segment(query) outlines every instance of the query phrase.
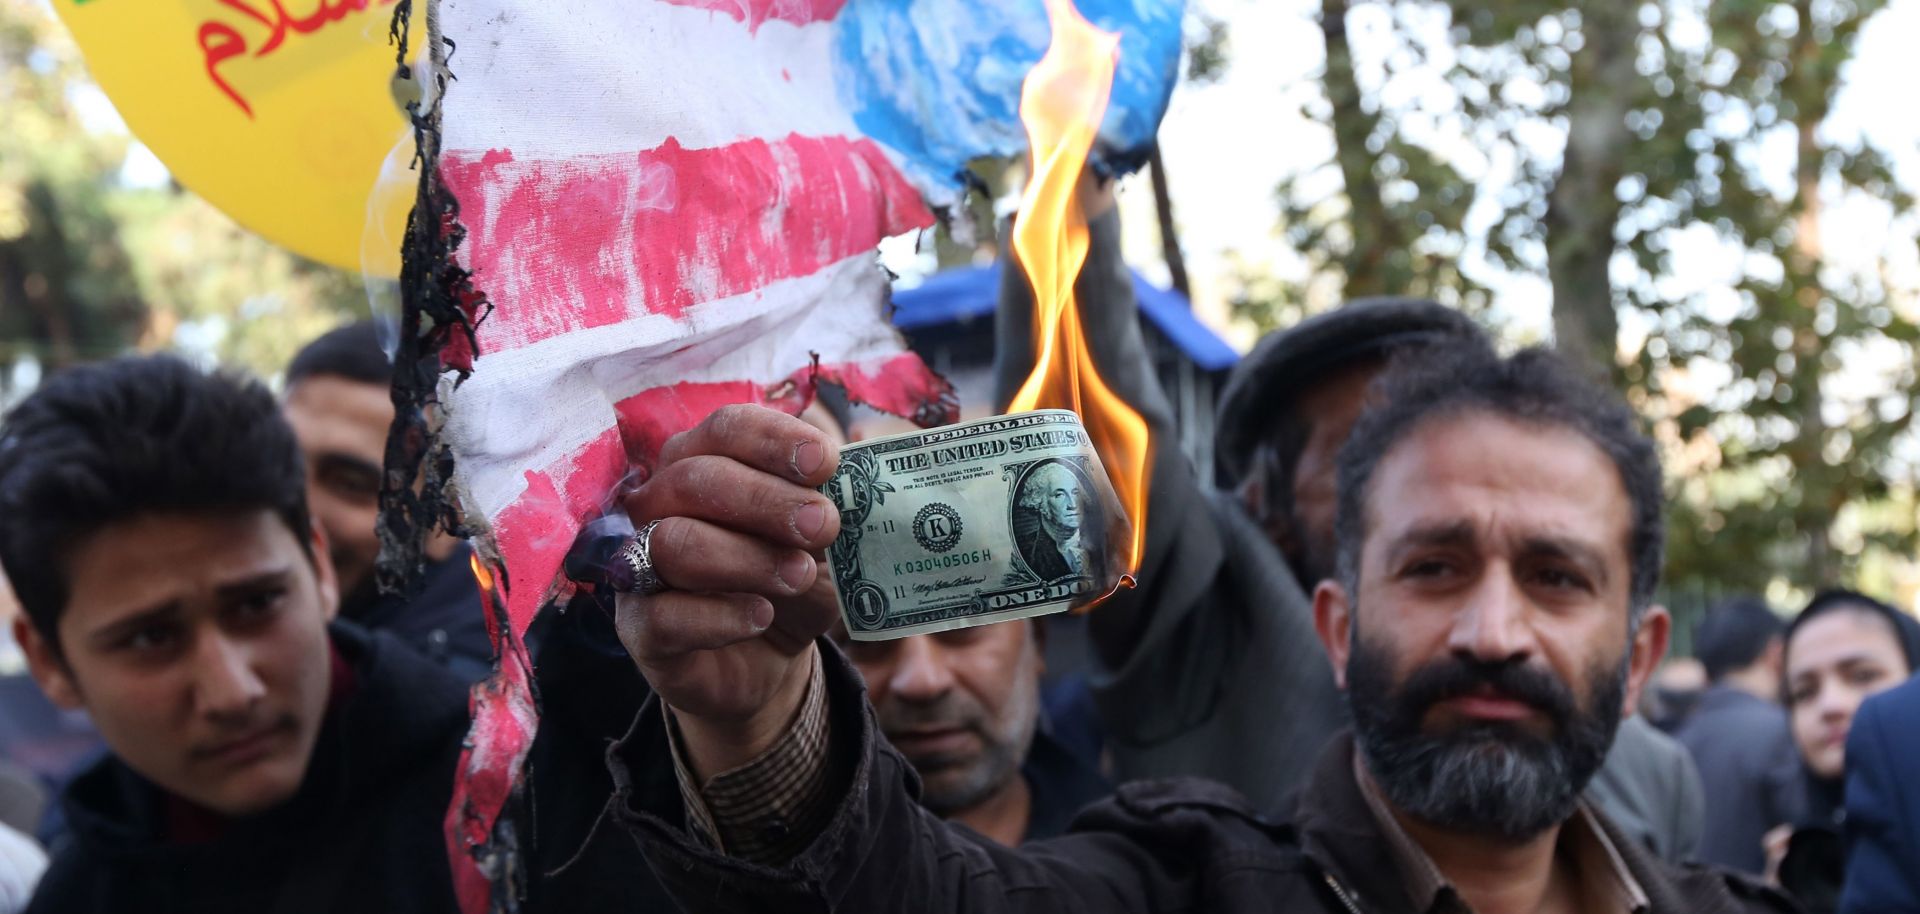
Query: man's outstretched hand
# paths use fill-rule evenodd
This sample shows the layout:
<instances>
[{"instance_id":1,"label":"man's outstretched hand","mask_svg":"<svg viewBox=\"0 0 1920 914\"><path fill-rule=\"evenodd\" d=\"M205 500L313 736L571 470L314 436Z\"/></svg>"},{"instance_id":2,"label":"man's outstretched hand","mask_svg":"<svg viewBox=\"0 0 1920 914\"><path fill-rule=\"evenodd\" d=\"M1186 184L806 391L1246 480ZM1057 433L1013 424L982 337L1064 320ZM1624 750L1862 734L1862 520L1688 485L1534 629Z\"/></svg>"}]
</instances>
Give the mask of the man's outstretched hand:
<instances>
[{"instance_id":1,"label":"man's outstretched hand","mask_svg":"<svg viewBox=\"0 0 1920 914\"><path fill-rule=\"evenodd\" d=\"M694 773L703 780L745 763L772 745L795 718L809 682L816 638L829 630L838 610L830 577L815 559L837 537L840 516L832 502L813 488L830 479L840 459L837 446L808 423L764 407L741 405L721 408L698 426L667 441L650 479L624 501L635 528L660 519L650 539L652 565L669 589L651 597L623 593L618 600L616 625L622 642L663 701L674 710Z\"/></svg>"}]
</instances>

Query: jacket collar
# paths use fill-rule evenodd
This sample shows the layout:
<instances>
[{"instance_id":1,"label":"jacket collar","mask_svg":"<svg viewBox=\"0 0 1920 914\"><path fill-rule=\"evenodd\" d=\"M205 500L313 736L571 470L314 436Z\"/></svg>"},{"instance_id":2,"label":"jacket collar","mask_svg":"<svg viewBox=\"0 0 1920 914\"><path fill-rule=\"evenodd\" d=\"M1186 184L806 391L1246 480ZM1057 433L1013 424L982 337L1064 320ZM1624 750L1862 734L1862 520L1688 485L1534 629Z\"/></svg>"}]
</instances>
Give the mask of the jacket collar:
<instances>
[{"instance_id":1,"label":"jacket collar","mask_svg":"<svg viewBox=\"0 0 1920 914\"><path fill-rule=\"evenodd\" d=\"M1423 910L1441 910L1458 893L1424 850L1399 823L1378 787L1366 775L1360 755L1356 751L1353 756L1353 775L1371 815L1392 852L1402 884ZM1573 816L1563 824L1559 834L1560 849L1572 856L1583 877L1596 880L1607 887L1611 910L1643 914L1649 903L1643 890L1626 866L1616 847L1599 826L1590 807L1581 802Z\"/></svg>"},{"instance_id":2,"label":"jacket collar","mask_svg":"<svg viewBox=\"0 0 1920 914\"><path fill-rule=\"evenodd\" d=\"M1294 819L1303 853L1362 910L1371 912L1447 910L1416 906L1391 843L1373 813L1355 775L1356 752L1351 732L1342 730L1323 751L1308 786L1296 797ZM1674 867L1662 862L1618 831L1600 812L1583 806L1595 834L1612 853L1617 864L1644 895L1650 914L1730 914L1739 910L1729 889L1730 877L1703 866ZM1756 886L1745 886L1749 892L1763 892Z\"/></svg>"},{"instance_id":3,"label":"jacket collar","mask_svg":"<svg viewBox=\"0 0 1920 914\"><path fill-rule=\"evenodd\" d=\"M1418 911L1406 882L1400 876L1399 861L1387 843L1354 776L1355 749L1350 732L1342 730L1324 749L1305 788L1295 796L1294 822L1303 853L1321 869L1336 891L1346 896L1362 911Z\"/></svg>"}]
</instances>

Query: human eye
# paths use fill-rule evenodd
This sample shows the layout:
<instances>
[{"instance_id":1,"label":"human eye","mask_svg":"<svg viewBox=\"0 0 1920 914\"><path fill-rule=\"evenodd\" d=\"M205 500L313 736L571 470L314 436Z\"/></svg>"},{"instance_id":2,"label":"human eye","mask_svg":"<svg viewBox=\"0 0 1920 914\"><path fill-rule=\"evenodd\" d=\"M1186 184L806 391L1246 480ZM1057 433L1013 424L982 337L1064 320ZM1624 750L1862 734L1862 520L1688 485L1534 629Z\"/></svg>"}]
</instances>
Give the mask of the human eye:
<instances>
[{"instance_id":1,"label":"human eye","mask_svg":"<svg viewBox=\"0 0 1920 914\"><path fill-rule=\"evenodd\" d=\"M114 648L125 652L142 655L154 655L162 653L180 642L181 634L179 625L168 622L156 622L142 625L127 632L115 643Z\"/></svg>"},{"instance_id":2,"label":"human eye","mask_svg":"<svg viewBox=\"0 0 1920 914\"><path fill-rule=\"evenodd\" d=\"M1419 556L1410 559L1403 565L1400 574L1403 578L1427 580L1446 579L1457 571L1457 565L1449 558L1442 556Z\"/></svg>"},{"instance_id":3,"label":"human eye","mask_svg":"<svg viewBox=\"0 0 1920 914\"><path fill-rule=\"evenodd\" d=\"M1591 586L1586 576L1569 568L1548 566L1540 569L1534 575L1536 582L1543 586L1557 590L1591 591Z\"/></svg>"},{"instance_id":4,"label":"human eye","mask_svg":"<svg viewBox=\"0 0 1920 914\"><path fill-rule=\"evenodd\" d=\"M1889 676L1888 671L1881 666L1869 664L1863 664L1850 668L1847 677L1849 682L1854 685L1865 687L1876 685Z\"/></svg>"},{"instance_id":5,"label":"human eye","mask_svg":"<svg viewBox=\"0 0 1920 914\"><path fill-rule=\"evenodd\" d=\"M381 479L378 471L371 467L334 460L323 461L316 473L317 480L325 487L342 497L358 501L375 501L379 495Z\"/></svg>"},{"instance_id":6,"label":"human eye","mask_svg":"<svg viewBox=\"0 0 1920 914\"><path fill-rule=\"evenodd\" d=\"M244 623L259 622L273 617L287 602L289 591L285 586L275 585L257 589L244 594L230 607L229 614L235 620Z\"/></svg>"}]
</instances>

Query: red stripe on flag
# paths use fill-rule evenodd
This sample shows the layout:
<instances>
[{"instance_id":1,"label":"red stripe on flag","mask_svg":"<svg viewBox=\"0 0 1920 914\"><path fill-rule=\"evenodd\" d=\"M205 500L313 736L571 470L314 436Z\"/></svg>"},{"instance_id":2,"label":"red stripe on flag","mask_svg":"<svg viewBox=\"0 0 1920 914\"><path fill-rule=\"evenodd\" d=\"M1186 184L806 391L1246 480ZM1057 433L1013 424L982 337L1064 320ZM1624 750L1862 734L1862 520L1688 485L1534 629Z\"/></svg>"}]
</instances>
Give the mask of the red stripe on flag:
<instances>
[{"instance_id":1,"label":"red stripe on flag","mask_svg":"<svg viewBox=\"0 0 1920 914\"><path fill-rule=\"evenodd\" d=\"M460 910L474 914L491 910L495 886L475 860L476 850L489 846L496 822L517 779L539 722L526 667L511 657L510 643L520 642L552 586L581 519L596 509L625 472L617 430L610 429L576 453L538 472L526 472L527 489L491 520L491 532L510 577L506 597L512 633L492 632L496 653L505 659L497 662L492 676L473 687L470 700L472 721L458 765L453 798L443 824Z\"/></svg>"},{"instance_id":2,"label":"red stripe on flag","mask_svg":"<svg viewBox=\"0 0 1920 914\"><path fill-rule=\"evenodd\" d=\"M610 427L586 446L543 470L525 472L527 487L511 504L490 519L491 533L510 577L507 593L508 614L516 633L524 634L557 578L563 559L583 521L596 515L625 474L627 466L617 429Z\"/></svg>"},{"instance_id":3,"label":"red stripe on flag","mask_svg":"<svg viewBox=\"0 0 1920 914\"><path fill-rule=\"evenodd\" d=\"M698 383L690 382L649 389L615 404L628 459L638 465L651 466L668 438L697 424L720 407L741 403L760 403L794 414L804 407L806 400L798 384L784 384L775 390L780 396L771 398L766 389L753 381Z\"/></svg>"},{"instance_id":4,"label":"red stripe on flag","mask_svg":"<svg viewBox=\"0 0 1920 914\"><path fill-rule=\"evenodd\" d=\"M472 687L470 705L473 721L459 759L453 796L443 823L457 900L463 912L485 912L495 910L491 903L496 888L475 861L475 851L487 846L498 816L511 792L533 738L537 720L526 665L511 659L499 663L492 677ZM496 853L512 853L509 849L487 848Z\"/></svg>"},{"instance_id":5,"label":"red stripe on flag","mask_svg":"<svg viewBox=\"0 0 1920 914\"><path fill-rule=\"evenodd\" d=\"M739 403L757 403L797 415L812 398L815 381L824 380L844 385L851 400L935 425L958 421L957 403L949 383L928 369L917 354L903 352L874 367L847 363L804 368L771 389L748 381L684 383L649 389L619 402L615 407L628 460L636 465L651 466L669 437L692 427L723 406Z\"/></svg>"},{"instance_id":6,"label":"red stripe on flag","mask_svg":"<svg viewBox=\"0 0 1920 914\"><path fill-rule=\"evenodd\" d=\"M774 143L755 138L720 147L688 151L673 140L645 152L552 159L517 159L508 151L446 154L441 175L460 201L469 235L459 255L494 302L512 311L513 321L491 321L480 328L484 352L515 348L585 327L604 326L652 313L678 317L694 304L748 293L775 281L806 276L876 246L880 239L930 225L933 219L918 194L871 140L790 135Z\"/></svg>"},{"instance_id":7,"label":"red stripe on flag","mask_svg":"<svg viewBox=\"0 0 1920 914\"><path fill-rule=\"evenodd\" d=\"M745 22L750 31L757 31L761 24L771 19L777 19L803 25L811 22L832 20L845 5L846 0L660 0L673 5L703 9L728 15L738 21Z\"/></svg>"},{"instance_id":8,"label":"red stripe on flag","mask_svg":"<svg viewBox=\"0 0 1920 914\"><path fill-rule=\"evenodd\" d=\"M507 591L508 614L515 632L523 635L551 589L578 529L602 510L631 466L650 467L669 437L693 427L722 406L752 402L796 414L810 401L815 377L845 384L850 398L909 417L918 416L942 423L954 421L952 388L912 353L903 353L868 369L852 363L802 367L785 381L769 387L751 381L687 382L648 389L614 404L617 423L575 453L539 471L525 472L526 489L490 520L491 533L511 579Z\"/></svg>"},{"instance_id":9,"label":"red stripe on flag","mask_svg":"<svg viewBox=\"0 0 1920 914\"><path fill-rule=\"evenodd\" d=\"M821 366L818 377L841 385L852 400L894 415L911 418L926 428L959 422L959 406L951 385L944 379L927 368L918 355L907 352L892 357L876 366L849 363Z\"/></svg>"}]
</instances>

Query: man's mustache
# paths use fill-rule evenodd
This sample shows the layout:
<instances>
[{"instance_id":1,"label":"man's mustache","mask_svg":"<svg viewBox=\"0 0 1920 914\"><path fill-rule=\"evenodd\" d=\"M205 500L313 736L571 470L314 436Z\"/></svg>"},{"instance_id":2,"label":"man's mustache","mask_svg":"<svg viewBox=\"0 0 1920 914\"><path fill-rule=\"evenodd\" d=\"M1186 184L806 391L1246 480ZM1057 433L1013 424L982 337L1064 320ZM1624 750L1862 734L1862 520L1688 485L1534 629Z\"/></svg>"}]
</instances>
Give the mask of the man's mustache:
<instances>
[{"instance_id":1,"label":"man's mustache","mask_svg":"<svg viewBox=\"0 0 1920 914\"><path fill-rule=\"evenodd\" d=\"M1399 691L1397 705L1417 720L1438 702L1491 690L1502 696L1528 704L1546 715L1558 729L1568 726L1578 709L1570 689L1553 674L1520 660L1488 662L1450 656L1423 666L1410 675Z\"/></svg>"},{"instance_id":2,"label":"man's mustache","mask_svg":"<svg viewBox=\"0 0 1920 914\"><path fill-rule=\"evenodd\" d=\"M951 692L932 702L907 702L897 698L878 714L883 732L893 733L951 729L963 729L985 735L985 714L976 707L970 707Z\"/></svg>"}]
</instances>

